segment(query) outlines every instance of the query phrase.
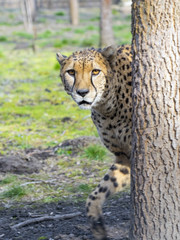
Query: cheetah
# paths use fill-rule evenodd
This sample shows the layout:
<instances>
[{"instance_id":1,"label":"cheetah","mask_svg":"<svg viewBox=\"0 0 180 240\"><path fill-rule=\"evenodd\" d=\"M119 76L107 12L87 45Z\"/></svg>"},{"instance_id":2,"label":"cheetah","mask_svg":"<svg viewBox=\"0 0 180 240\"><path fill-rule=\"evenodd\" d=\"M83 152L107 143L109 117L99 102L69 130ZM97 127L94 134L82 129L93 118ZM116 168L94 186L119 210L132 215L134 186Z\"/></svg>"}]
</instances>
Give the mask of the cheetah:
<instances>
[{"instance_id":1,"label":"cheetah","mask_svg":"<svg viewBox=\"0 0 180 240\"><path fill-rule=\"evenodd\" d=\"M100 183L87 199L86 206L87 215L90 221L92 233L97 240L103 240L107 239L107 235L102 216L102 206L106 199L111 195L117 192L130 183L130 166L131 144L132 114L132 67L131 69L132 56L131 47L128 45L118 47L112 46L102 49L88 49L81 51L74 52L71 56L67 57L57 53L57 59L61 66L60 76L64 85L66 91L82 109L90 109L92 119L96 127L101 140L108 150L113 153L115 157L115 161Z\"/></svg>"}]
</instances>

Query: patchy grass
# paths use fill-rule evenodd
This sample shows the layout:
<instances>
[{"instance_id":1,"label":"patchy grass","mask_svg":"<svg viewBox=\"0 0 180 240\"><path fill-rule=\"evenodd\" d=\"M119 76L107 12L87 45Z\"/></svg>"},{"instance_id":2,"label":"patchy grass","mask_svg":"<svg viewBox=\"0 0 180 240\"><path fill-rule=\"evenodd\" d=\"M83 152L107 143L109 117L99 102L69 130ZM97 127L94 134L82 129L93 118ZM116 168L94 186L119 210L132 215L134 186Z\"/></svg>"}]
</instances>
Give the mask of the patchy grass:
<instances>
[{"instance_id":1,"label":"patchy grass","mask_svg":"<svg viewBox=\"0 0 180 240\"><path fill-rule=\"evenodd\" d=\"M21 38L29 39L33 39L33 35L29 33L25 32L15 32L13 33L16 37L17 36Z\"/></svg>"},{"instance_id":2,"label":"patchy grass","mask_svg":"<svg viewBox=\"0 0 180 240\"><path fill-rule=\"evenodd\" d=\"M99 27L100 13L99 9L93 9L93 11L87 13L84 9L80 9L80 24L76 27L72 26L69 21L69 14L67 10L60 11L54 10L45 10L39 11L36 20L36 25L35 25L37 34L36 38L35 43L37 49L42 48L57 48L74 49L86 47L99 47ZM33 35L24 31L23 21L18 18L19 13L13 14L6 12L1 12L2 16L0 19L0 28L2 28L0 39L1 43L5 44L7 43L12 46L18 44L18 48L22 43L26 45L29 50L32 46ZM122 13L119 9L113 9L113 28L116 44L118 45L131 42L131 34L126 34L131 32L130 26L131 24L131 16L126 13ZM4 27L8 28L5 32ZM6 23L3 19L7 19Z\"/></svg>"},{"instance_id":3,"label":"patchy grass","mask_svg":"<svg viewBox=\"0 0 180 240\"><path fill-rule=\"evenodd\" d=\"M16 199L20 198L25 195L26 195L26 191L24 187L22 187L19 185L15 185L9 188L9 189L1 193L0 196L1 199L6 198L16 198Z\"/></svg>"},{"instance_id":4,"label":"patchy grass","mask_svg":"<svg viewBox=\"0 0 180 240\"><path fill-rule=\"evenodd\" d=\"M58 16L64 16L66 14L62 11L58 11L60 12L56 12L55 15Z\"/></svg>"},{"instance_id":5,"label":"patchy grass","mask_svg":"<svg viewBox=\"0 0 180 240\"><path fill-rule=\"evenodd\" d=\"M63 149L59 149L57 152L57 154L61 155L65 155L68 156L72 154L72 150Z\"/></svg>"},{"instance_id":6,"label":"patchy grass","mask_svg":"<svg viewBox=\"0 0 180 240\"><path fill-rule=\"evenodd\" d=\"M115 15L120 15L120 12L116 9L112 9L112 14Z\"/></svg>"},{"instance_id":7,"label":"patchy grass","mask_svg":"<svg viewBox=\"0 0 180 240\"><path fill-rule=\"evenodd\" d=\"M6 42L7 41L7 37L5 36L0 36L0 42Z\"/></svg>"},{"instance_id":8,"label":"patchy grass","mask_svg":"<svg viewBox=\"0 0 180 240\"><path fill-rule=\"evenodd\" d=\"M78 199L85 200L87 196L97 185L100 179L102 179L107 170L110 160L111 159L105 158L104 162L81 157L78 156L74 157L64 154L62 154L57 157L46 160L46 165L44 169L38 174L31 174L27 176L23 175L15 175L15 174L10 177L5 176L1 181L0 188L0 197L4 202L8 201L13 202L14 200L19 201L40 201L47 202L63 200L66 201L66 199Z\"/></svg>"},{"instance_id":9,"label":"patchy grass","mask_svg":"<svg viewBox=\"0 0 180 240\"><path fill-rule=\"evenodd\" d=\"M85 29L80 29L82 28L78 29L78 28L74 30L74 33L79 34L85 34Z\"/></svg>"},{"instance_id":10,"label":"patchy grass","mask_svg":"<svg viewBox=\"0 0 180 240\"><path fill-rule=\"evenodd\" d=\"M91 188L89 184L80 184L78 187L78 189L82 192L89 193L93 190L92 187Z\"/></svg>"},{"instance_id":11,"label":"patchy grass","mask_svg":"<svg viewBox=\"0 0 180 240\"><path fill-rule=\"evenodd\" d=\"M93 22L100 21L100 16L95 16L97 17L93 17L89 20Z\"/></svg>"},{"instance_id":12,"label":"patchy grass","mask_svg":"<svg viewBox=\"0 0 180 240\"><path fill-rule=\"evenodd\" d=\"M0 185L4 185L12 183L16 181L17 180L17 176L13 175L8 175L1 180L0 181Z\"/></svg>"},{"instance_id":13,"label":"patchy grass","mask_svg":"<svg viewBox=\"0 0 180 240\"><path fill-rule=\"evenodd\" d=\"M38 37L43 39L44 38L48 38L52 37L53 33L52 35L52 31L48 30L47 30L43 32L39 34L38 33Z\"/></svg>"},{"instance_id":14,"label":"patchy grass","mask_svg":"<svg viewBox=\"0 0 180 240\"><path fill-rule=\"evenodd\" d=\"M81 44L79 44L83 47L91 47L95 46L96 42L98 42L97 39L98 39L98 35L92 35L91 38L82 40Z\"/></svg>"},{"instance_id":15,"label":"patchy grass","mask_svg":"<svg viewBox=\"0 0 180 240\"><path fill-rule=\"evenodd\" d=\"M84 158L88 158L90 160L96 160L103 161L106 156L107 152L107 150L103 147L99 145L91 145L89 146L83 150L83 156Z\"/></svg>"}]
</instances>

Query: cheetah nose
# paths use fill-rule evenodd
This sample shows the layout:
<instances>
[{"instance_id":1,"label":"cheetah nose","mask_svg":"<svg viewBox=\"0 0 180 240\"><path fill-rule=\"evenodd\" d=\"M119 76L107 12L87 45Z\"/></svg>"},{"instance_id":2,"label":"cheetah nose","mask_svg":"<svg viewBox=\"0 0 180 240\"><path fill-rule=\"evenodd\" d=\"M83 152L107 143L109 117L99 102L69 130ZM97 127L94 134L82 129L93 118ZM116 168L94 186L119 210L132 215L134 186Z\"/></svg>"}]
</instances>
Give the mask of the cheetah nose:
<instances>
[{"instance_id":1,"label":"cheetah nose","mask_svg":"<svg viewBox=\"0 0 180 240\"><path fill-rule=\"evenodd\" d=\"M77 94L83 97L90 91L87 89L79 89L75 91L77 92Z\"/></svg>"}]
</instances>

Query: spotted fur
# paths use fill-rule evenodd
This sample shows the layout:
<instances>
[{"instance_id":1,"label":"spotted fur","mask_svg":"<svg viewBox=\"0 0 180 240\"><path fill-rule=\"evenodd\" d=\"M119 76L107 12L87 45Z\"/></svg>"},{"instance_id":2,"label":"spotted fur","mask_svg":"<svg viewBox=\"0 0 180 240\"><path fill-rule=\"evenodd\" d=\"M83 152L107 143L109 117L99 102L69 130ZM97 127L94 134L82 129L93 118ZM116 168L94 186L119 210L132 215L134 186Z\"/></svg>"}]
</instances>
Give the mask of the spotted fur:
<instances>
[{"instance_id":1,"label":"spotted fur","mask_svg":"<svg viewBox=\"0 0 180 240\"><path fill-rule=\"evenodd\" d=\"M87 50L75 52L68 58L58 53L57 58L61 66L61 71L60 75L66 91L70 94L77 104L82 108L91 109L91 113L92 119L98 131L100 137L105 146L115 155L115 162L111 167L95 190L89 196L86 203L86 207L87 215L91 223L91 229L96 239L101 240L107 239L107 236L103 221L102 212L102 206L105 200L111 195L117 192L130 183L130 160L131 148L132 110L132 75L131 66L132 56L130 46L125 45L117 48L111 46L102 50L89 49Z\"/></svg>"}]
</instances>

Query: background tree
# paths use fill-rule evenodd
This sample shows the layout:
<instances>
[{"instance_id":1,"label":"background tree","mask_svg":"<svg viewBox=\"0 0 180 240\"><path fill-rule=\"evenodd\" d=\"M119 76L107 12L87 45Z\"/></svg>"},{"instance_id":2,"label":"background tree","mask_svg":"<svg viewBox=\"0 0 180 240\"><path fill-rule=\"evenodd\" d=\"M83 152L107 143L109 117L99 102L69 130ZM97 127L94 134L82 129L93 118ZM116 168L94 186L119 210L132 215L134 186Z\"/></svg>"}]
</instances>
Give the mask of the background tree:
<instances>
[{"instance_id":1,"label":"background tree","mask_svg":"<svg viewBox=\"0 0 180 240\"><path fill-rule=\"evenodd\" d=\"M22 0L20 3L22 15L23 16L23 20L26 31L32 34L33 36L32 47L35 52L35 47L36 33L36 29L34 24L37 8L37 0Z\"/></svg>"},{"instance_id":2,"label":"background tree","mask_svg":"<svg viewBox=\"0 0 180 240\"><path fill-rule=\"evenodd\" d=\"M51 9L52 7L52 0L48 0L48 9Z\"/></svg>"},{"instance_id":3,"label":"background tree","mask_svg":"<svg viewBox=\"0 0 180 240\"><path fill-rule=\"evenodd\" d=\"M71 24L75 26L78 25L79 21L79 5L78 0L69 0L70 17Z\"/></svg>"},{"instance_id":4,"label":"background tree","mask_svg":"<svg viewBox=\"0 0 180 240\"><path fill-rule=\"evenodd\" d=\"M180 236L180 157L179 150L180 142L179 138L180 108L180 39L178 35L180 32L180 4L179 0L168 0L164 1L152 0L133 0L132 11L132 29L133 39L132 43L134 52L133 75L133 105L134 109L133 116L132 182L132 226L130 239L140 239L177 240Z\"/></svg>"},{"instance_id":5,"label":"background tree","mask_svg":"<svg viewBox=\"0 0 180 240\"><path fill-rule=\"evenodd\" d=\"M100 46L103 47L105 47L114 44L115 41L114 40L112 26L112 11L111 7L112 3L112 0L101 0L101 6L100 23Z\"/></svg>"}]
</instances>

